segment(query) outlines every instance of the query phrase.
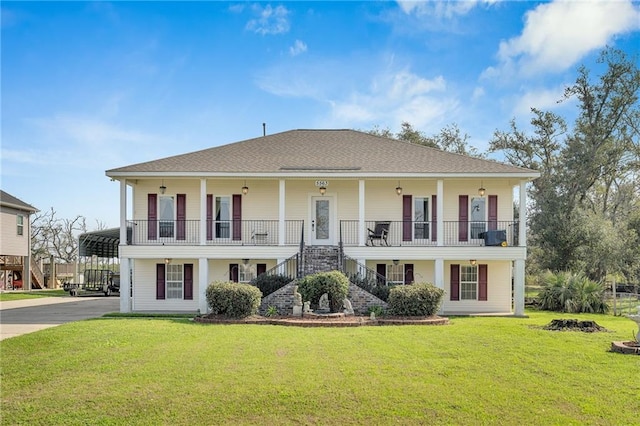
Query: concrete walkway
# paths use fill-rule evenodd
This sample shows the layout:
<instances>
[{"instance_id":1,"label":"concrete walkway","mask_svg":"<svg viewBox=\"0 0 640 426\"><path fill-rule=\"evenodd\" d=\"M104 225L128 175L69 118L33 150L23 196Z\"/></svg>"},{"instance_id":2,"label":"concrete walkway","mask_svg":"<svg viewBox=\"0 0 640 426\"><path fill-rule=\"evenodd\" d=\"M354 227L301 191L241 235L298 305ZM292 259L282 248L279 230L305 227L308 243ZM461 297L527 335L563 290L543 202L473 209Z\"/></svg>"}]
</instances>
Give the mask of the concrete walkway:
<instances>
[{"instance_id":1,"label":"concrete walkway","mask_svg":"<svg viewBox=\"0 0 640 426\"><path fill-rule=\"evenodd\" d=\"M99 317L107 313L119 312L119 297L91 296L74 297L66 296L64 297L48 297L11 301L0 302L0 340L17 336L74 321Z\"/></svg>"}]
</instances>

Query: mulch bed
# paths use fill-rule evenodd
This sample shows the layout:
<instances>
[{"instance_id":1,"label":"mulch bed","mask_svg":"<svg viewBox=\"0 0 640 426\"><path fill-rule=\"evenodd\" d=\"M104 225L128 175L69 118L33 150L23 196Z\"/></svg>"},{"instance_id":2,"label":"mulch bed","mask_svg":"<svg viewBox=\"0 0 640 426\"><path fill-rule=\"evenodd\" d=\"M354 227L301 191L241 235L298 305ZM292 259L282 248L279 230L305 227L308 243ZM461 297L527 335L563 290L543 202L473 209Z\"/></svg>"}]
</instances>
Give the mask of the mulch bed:
<instances>
[{"instance_id":1,"label":"mulch bed","mask_svg":"<svg viewBox=\"0 0 640 426\"><path fill-rule=\"evenodd\" d=\"M222 316L209 314L211 315L199 316L194 318L194 322L210 324L246 324L277 325L307 327L349 327L370 326L393 325L444 325L449 324L449 319L445 317L434 316L428 317L378 317L373 320L369 317L365 316L331 316L321 317L317 316L297 317L287 316L267 317L256 315L240 319L233 319Z\"/></svg>"}]
</instances>

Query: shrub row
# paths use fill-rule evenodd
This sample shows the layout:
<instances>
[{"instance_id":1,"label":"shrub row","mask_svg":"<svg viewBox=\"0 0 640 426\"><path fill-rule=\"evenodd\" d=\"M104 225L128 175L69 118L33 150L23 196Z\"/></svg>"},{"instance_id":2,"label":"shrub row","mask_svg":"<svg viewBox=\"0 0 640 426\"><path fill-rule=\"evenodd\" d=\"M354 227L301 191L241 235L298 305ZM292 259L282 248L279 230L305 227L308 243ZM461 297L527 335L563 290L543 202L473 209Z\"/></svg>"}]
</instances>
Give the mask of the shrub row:
<instances>
[{"instance_id":1,"label":"shrub row","mask_svg":"<svg viewBox=\"0 0 640 426\"><path fill-rule=\"evenodd\" d=\"M260 305L262 294L258 288L252 285L229 282L213 282L207 287L206 294L207 301L211 309L211 313L215 315L222 315L231 318L242 318L256 314Z\"/></svg>"}]
</instances>

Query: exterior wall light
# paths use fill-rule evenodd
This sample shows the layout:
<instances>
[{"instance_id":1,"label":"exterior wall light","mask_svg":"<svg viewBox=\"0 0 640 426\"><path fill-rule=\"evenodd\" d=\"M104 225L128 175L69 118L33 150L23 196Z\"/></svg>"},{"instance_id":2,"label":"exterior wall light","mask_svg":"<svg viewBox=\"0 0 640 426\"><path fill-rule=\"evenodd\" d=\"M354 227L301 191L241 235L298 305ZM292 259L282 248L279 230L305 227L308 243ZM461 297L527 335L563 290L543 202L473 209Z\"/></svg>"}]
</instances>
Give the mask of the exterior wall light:
<instances>
[{"instance_id":1,"label":"exterior wall light","mask_svg":"<svg viewBox=\"0 0 640 426\"><path fill-rule=\"evenodd\" d=\"M478 188L478 193L481 197L485 197L484 196L486 192L486 191L482 183L482 181L481 180L481 185L479 189Z\"/></svg>"},{"instance_id":2,"label":"exterior wall light","mask_svg":"<svg viewBox=\"0 0 640 426\"><path fill-rule=\"evenodd\" d=\"M396 192L398 196L401 195L402 195L403 189L400 185L400 182L398 182L398 186L395 189Z\"/></svg>"},{"instance_id":3,"label":"exterior wall light","mask_svg":"<svg viewBox=\"0 0 640 426\"><path fill-rule=\"evenodd\" d=\"M249 191L249 189L247 185L246 184L246 180L244 184L244 185L241 190L243 195L247 195Z\"/></svg>"},{"instance_id":4,"label":"exterior wall light","mask_svg":"<svg viewBox=\"0 0 640 426\"><path fill-rule=\"evenodd\" d=\"M477 261L474 259L472 259L468 262L470 262L470 264L474 266L475 264L476 266Z\"/></svg>"},{"instance_id":5,"label":"exterior wall light","mask_svg":"<svg viewBox=\"0 0 640 426\"><path fill-rule=\"evenodd\" d=\"M167 188L166 187L164 184L164 182L162 179L162 183L160 187L159 188L161 194L165 194Z\"/></svg>"},{"instance_id":6,"label":"exterior wall light","mask_svg":"<svg viewBox=\"0 0 640 426\"><path fill-rule=\"evenodd\" d=\"M325 195L326 193L326 188L325 186L321 186L320 188L319 186L319 191L321 195Z\"/></svg>"}]
</instances>

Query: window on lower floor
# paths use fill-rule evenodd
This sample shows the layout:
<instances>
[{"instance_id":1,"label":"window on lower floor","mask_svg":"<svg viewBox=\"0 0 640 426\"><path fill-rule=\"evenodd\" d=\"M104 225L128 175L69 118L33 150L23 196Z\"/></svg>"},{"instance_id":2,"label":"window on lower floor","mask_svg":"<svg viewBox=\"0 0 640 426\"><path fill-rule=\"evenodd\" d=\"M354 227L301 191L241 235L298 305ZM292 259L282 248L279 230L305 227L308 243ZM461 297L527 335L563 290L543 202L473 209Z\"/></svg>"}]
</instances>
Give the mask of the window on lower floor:
<instances>
[{"instance_id":1,"label":"window on lower floor","mask_svg":"<svg viewBox=\"0 0 640 426\"><path fill-rule=\"evenodd\" d=\"M394 284L396 285L400 284L404 284L405 273L404 270L404 264L397 264L399 265L392 264L387 265L386 275L387 283L390 285Z\"/></svg>"},{"instance_id":2,"label":"window on lower floor","mask_svg":"<svg viewBox=\"0 0 640 426\"><path fill-rule=\"evenodd\" d=\"M166 299L183 299L183 269L182 265L168 264L166 268Z\"/></svg>"},{"instance_id":3,"label":"window on lower floor","mask_svg":"<svg viewBox=\"0 0 640 426\"><path fill-rule=\"evenodd\" d=\"M477 265L460 265L460 300L477 300L478 278L478 269Z\"/></svg>"}]
</instances>

